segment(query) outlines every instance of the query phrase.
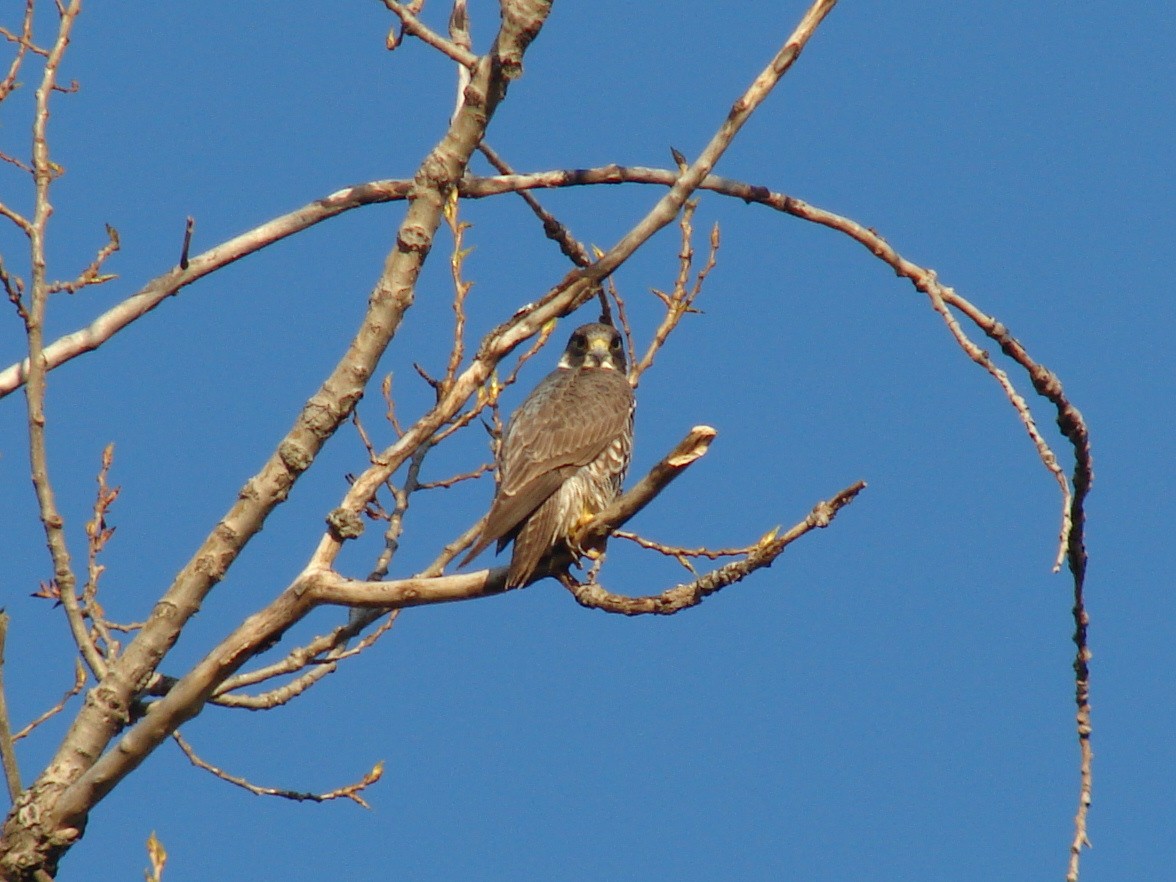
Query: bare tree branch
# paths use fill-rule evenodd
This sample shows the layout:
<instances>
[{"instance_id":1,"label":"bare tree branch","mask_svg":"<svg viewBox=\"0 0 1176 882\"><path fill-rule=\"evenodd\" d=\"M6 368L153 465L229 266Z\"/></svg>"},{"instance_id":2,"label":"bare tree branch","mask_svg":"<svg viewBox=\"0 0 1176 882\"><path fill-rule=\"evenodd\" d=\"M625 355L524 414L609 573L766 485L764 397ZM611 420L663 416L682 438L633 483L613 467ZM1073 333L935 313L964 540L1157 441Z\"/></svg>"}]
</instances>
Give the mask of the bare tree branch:
<instances>
[{"instance_id":1,"label":"bare tree branch","mask_svg":"<svg viewBox=\"0 0 1176 882\"><path fill-rule=\"evenodd\" d=\"M186 268L174 268L151 281L135 294L105 312L85 328L60 338L44 349L47 368L51 369L81 354L94 350L124 327L145 315L166 299L206 275L293 234L356 206L405 198L414 184L409 179L360 185L336 192L288 214L268 222L190 259ZM0 371L0 398L26 383L29 362L25 360Z\"/></svg>"},{"instance_id":2,"label":"bare tree branch","mask_svg":"<svg viewBox=\"0 0 1176 882\"><path fill-rule=\"evenodd\" d=\"M701 603L705 598L738 581L758 569L770 566L786 547L811 530L828 526L841 508L850 503L865 486L865 482L859 481L841 491L830 500L819 502L805 518L784 534L778 537L771 533L764 537L746 558L726 564L689 583L681 584L653 596L632 597L611 593L595 582L578 583L567 573L559 579L582 606L629 616L649 614L671 615Z\"/></svg>"},{"instance_id":3,"label":"bare tree branch","mask_svg":"<svg viewBox=\"0 0 1176 882\"><path fill-rule=\"evenodd\" d=\"M1081 529L1074 526L1083 520L1084 501L1093 479L1088 430L1080 413L1066 397L1057 376L1034 360L1004 325L940 282L933 271L919 266L901 256L881 235L871 228L791 196L761 187L710 175L702 184L701 188L762 205L835 230L854 239L930 298L960 311L1001 347L1002 351L1025 370L1035 390L1057 408L1059 428L1074 448L1076 461L1073 482L1073 501L1068 486L1063 490L1064 512L1060 546L1066 548L1070 561L1086 560ZM610 183L638 183L671 185L676 175L666 170L609 166L596 169L548 172L519 176L500 176L471 183L469 189L481 196L501 188L504 193L522 187L555 187ZM1022 404L1010 398L1046 467L1062 487L1066 481L1023 402L1014 390L1013 394ZM1006 375L1001 388L1009 389Z\"/></svg>"},{"instance_id":4,"label":"bare tree branch","mask_svg":"<svg viewBox=\"0 0 1176 882\"><path fill-rule=\"evenodd\" d=\"M259 651L271 645L277 637L317 605L334 604L383 610L474 599L504 592L506 567L489 571L433 577L423 577L386 581L360 581L348 579L328 569L306 570L266 608L248 618L184 676L172 684L164 696L152 704L150 712L132 726L121 739L119 749L106 752L73 786L103 795L135 767L157 746L181 725L199 713L221 684ZM583 531L582 536L604 535L615 525L604 521L607 516L622 522L644 506L681 471L705 452L714 431L700 426L628 493L594 519Z\"/></svg>"},{"instance_id":5,"label":"bare tree branch","mask_svg":"<svg viewBox=\"0 0 1176 882\"><path fill-rule=\"evenodd\" d=\"M429 28L420 21L408 5L390 0L383 0L385 6L399 18L404 31L439 51L464 67L472 70L480 59L466 47L447 39ZM399 42L398 39L395 44L389 45L389 49L394 49Z\"/></svg>"},{"instance_id":6,"label":"bare tree branch","mask_svg":"<svg viewBox=\"0 0 1176 882\"><path fill-rule=\"evenodd\" d=\"M356 656L371 646L395 624L399 610L391 610L383 623L351 648L347 648L347 642L360 633L370 622L356 618L309 643L291 652L281 661L256 670L230 677L214 692L212 703L230 707L244 707L252 709L266 709L284 704L304 692L315 682L336 670L339 661ZM304 670L309 667L310 671L301 677L276 689L257 695L230 694L246 686L257 684L278 676Z\"/></svg>"},{"instance_id":7,"label":"bare tree branch","mask_svg":"<svg viewBox=\"0 0 1176 882\"><path fill-rule=\"evenodd\" d=\"M80 659L75 657L75 680L71 688L64 693L58 703L34 719L13 735L13 741L18 741L27 736L40 725L63 710L70 699L80 693L87 680L86 670Z\"/></svg>"},{"instance_id":8,"label":"bare tree branch","mask_svg":"<svg viewBox=\"0 0 1176 882\"><path fill-rule=\"evenodd\" d=\"M63 337L46 349L45 357L50 368L98 347L120 329L155 308L164 299L216 269L340 213L359 206L405 198L415 185L409 180L378 181L343 189L254 229L192 259L187 270L175 269L155 279L133 296L112 308L84 329ZM650 175L630 178L634 182L670 184L674 189L587 275L590 282L608 275L657 229L670 222L691 191L704 186L710 169L740 128L798 56L820 22L833 8L836 0L818 0L807 13L772 62L733 106L727 120L695 164L682 174L640 168ZM552 172L535 175L462 180L457 185L462 197L477 198L537 187L568 186L589 183L623 183L621 168L613 166L592 181L580 171ZM27 364L14 364L0 372L0 398L24 384ZM555 297L580 277L575 275L564 280L548 297Z\"/></svg>"},{"instance_id":9,"label":"bare tree branch","mask_svg":"<svg viewBox=\"0 0 1176 882\"><path fill-rule=\"evenodd\" d=\"M516 191L541 222L546 236L557 244L564 255L577 266L586 267L591 263L591 258L582 244L572 236L569 230L539 203L537 199L525 188ZM500 155L484 142L477 148L501 175L514 175L514 171Z\"/></svg>"},{"instance_id":10,"label":"bare tree branch","mask_svg":"<svg viewBox=\"0 0 1176 882\"><path fill-rule=\"evenodd\" d=\"M653 290L666 307L666 312L641 360L634 360L629 376L635 388L641 375L652 366L655 356L686 313L698 311L693 308L693 304L701 292L705 280L716 264L719 244L719 229L717 223L712 229L707 262L698 272L693 285L689 285L689 277L694 255L692 240L693 229L692 222L697 203L692 201L685 206L680 219L681 241L679 256L679 271L671 294Z\"/></svg>"},{"instance_id":11,"label":"bare tree branch","mask_svg":"<svg viewBox=\"0 0 1176 882\"><path fill-rule=\"evenodd\" d=\"M646 506L686 469L706 453L718 432L710 426L700 425L692 428L687 435L636 484L606 507L577 533L574 541L582 547L593 545L626 523Z\"/></svg>"},{"instance_id":12,"label":"bare tree branch","mask_svg":"<svg viewBox=\"0 0 1176 882\"><path fill-rule=\"evenodd\" d=\"M582 244L571 235L570 231L539 203L535 197L525 190L519 190L518 194L542 223L545 235L557 244L563 254L577 266L586 267L590 265L592 259ZM505 160L484 141L478 149L500 174L513 174L513 170ZM602 289L599 293L601 305L601 321L608 324L613 323L608 300Z\"/></svg>"},{"instance_id":13,"label":"bare tree branch","mask_svg":"<svg viewBox=\"0 0 1176 882\"><path fill-rule=\"evenodd\" d=\"M639 546L679 560L689 569L694 570L683 558L700 557L714 560L724 557L747 555L753 550L754 546L748 546L737 548L722 548L714 549L706 547L699 547L689 548L678 546L672 546L652 540L629 531L619 530L614 530L612 536L634 542Z\"/></svg>"},{"instance_id":14,"label":"bare tree branch","mask_svg":"<svg viewBox=\"0 0 1176 882\"><path fill-rule=\"evenodd\" d=\"M172 736L177 745L193 765L212 774L218 778L246 790L255 795L275 796L295 801L323 802L341 798L349 799L370 810L370 806L359 794L365 789L375 783L383 776L383 762L378 763L358 781L325 793L318 793L259 786L240 776L233 775L202 759L180 732L176 731Z\"/></svg>"},{"instance_id":15,"label":"bare tree branch","mask_svg":"<svg viewBox=\"0 0 1176 882\"><path fill-rule=\"evenodd\" d=\"M101 273L102 266L120 247L119 235L116 229L108 224L106 228L108 240L98 251L94 260L76 277L72 280L64 282L53 282L48 289L49 293L65 292L73 294L85 287L102 284L118 277L114 275Z\"/></svg>"},{"instance_id":16,"label":"bare tree branch","mask_svg":"<svg viewBox=\"0 0 1176 882\"><path fill-rule=\"evenodd\" d=\"M366 326L335 373L347 376L329 380L301 417L321 424L323 412L329 415L326 432L289 434L265 470L243 491L239 503L162 598L172 612L166 620L150 619L122 656L117 667L128 683L146 680L161 649L170 645L187 619L273 506L280 502L358 396L377 358L412 301L412 285L436 228L446 196L443 185L418 189L383 277L370 301L369 315L380 315L381 335L371 344ZM473 363L455 381L445 396L353 483L337 512L359 514L383 482L481 387L500 359L551 320L567 314L594 293L594 286L674 217L747 120L787 70L835 2L817 0L775 57L735 104L704 151L643 219L588 269L576 270L540 300L486 337ZM119 751L109 751L73 781L54 807L54 821L64 827L76 822L179 724L197 714L215 687L283 628L281 622L297 621L316 602L329 602L320 592L344 537L328 529L299 579L263 612L255 615L183 678L123 737ZM440 147L425 161L429 180L457 183L464 162L485 131L485 124L461 126L462 116L476 105L468 96L485 85L489 109L501 94L492 91L493 74L517 75L523 50L542 24L542 18L528 19L521 5L505 4L501 31L491 57L502 67L479 62L462 109L445 140L468 149L448 176L443 161L447 153ZM116 729L88 715L86 707L76 720L72 737L89 736L80 753L95 756ZM461 589L468 597L488 593L484 579ZM400 604L377 602L372 606L404 606L420 595L410 592ZM121 690L121 701L129 701L132 690ZM469 580L470 576L451 576L449 580Z\"/></svg>"},{"instance_id":17,"label":"bare tree branch","mask_svg":"<svg viewBox=\"0 0 1176 882\"><path fill-rule=\"evenodd\" d=\"M93 517L85 525L87 540L87 578L81 594L81 613L90 623L93 632L91 640L107 664L117 658L119 643L111 637L111 629L104 612L97 598L99 581L105 567L99 563L99 558L114 533L114 528L107 525L106 515L120 493L120 487L110 488L107 482L109 471L113 463L114 444L108 444L103 453L97 480L98 488L93 508Z\"/></svg>"},{"instance_id":18,"label":"bare tree branch","mask_svg":"<svg viewBox=\"0 0 1176 882\"><path fill-rule=\"evenodd\" d=\"M15 34L6 28L0 28L0 36L10 42L17 43L17 51L4 78L0 80L0 103L17 87L17 79L23 61L27 52L32 52L38 55L47 56L48 52L35 45L32 40L33 16L35 0L25 0L25 9L22 17L21 30L19 34Z\"/></svg>"}]
</instances>

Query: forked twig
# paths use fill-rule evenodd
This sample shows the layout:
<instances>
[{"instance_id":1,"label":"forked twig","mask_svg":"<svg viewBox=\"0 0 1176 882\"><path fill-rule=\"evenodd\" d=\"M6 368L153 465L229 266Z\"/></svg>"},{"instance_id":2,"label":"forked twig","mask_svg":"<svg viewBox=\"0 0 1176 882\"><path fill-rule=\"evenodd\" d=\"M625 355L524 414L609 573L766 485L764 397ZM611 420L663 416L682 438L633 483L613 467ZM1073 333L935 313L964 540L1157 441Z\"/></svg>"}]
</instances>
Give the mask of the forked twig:
<instances>
[{"instance_id":1,"label":"forked twig","mask_svg":"<svg viewBox=\"0 0 1176 882\"><path fill-rule=\"evenodd\" d=\"M636 387L641 375L652 366L655 356L686 314L698 311L692 306L701 293L704 282L717 263L717 254L720 243L719 228L716 222L710 234L707 261L695 276L693 285L688 284L693 263L694 251L692 243L693 226L692 222L698 201L692 200L685 207L680 218L681 240L679 255L679 270L671 293L667 294L655 289L654 293L666 307L666 312L641 360L635 363L630 373L630 379Z\"/></svg>"},{"instance_id":2,"label":"forked twig","mask_svg":"<svg viewBox=\"0 0 1176 882\"><path fill-rule=\"evenodd\" d=\"M777 536L773 532L764 537L744 559L726 564L691 582L675 586L656 595L633 597L613 593L593 582L579 583L567 573L560 575L560 581L582 606L629 616L650 614L671 615L701 603L705 598L738 581L760 568L769 567L787 546L812 530L828 526L841 508L849 504L867 484L859 481L841 491L830 500L819 502L806 517L783 535Z\"/></svg>"},{"instance_id":3,"label":"forked twig","mask_svg":"<svg viewBox=\"0 0 1176 882\"><path fill-rule=\"evenodd\" d=\"M360 640L353 648L346 644L384 612L378 610L371 620L357 621L353 618L346 624L289 653L285 659L262 668L231 677L217 689L211 702L222 706L262 710L269 709L283 705L302 694L314 684L336 670L340 661L356 656L370 647L393 627L399 612L393 609L379 626ZM287 674L308 669L306 673L283 685L255 695L240 694L237 690Z\"/></svg>"},{"instance_id":4,"label":"forked twig","mask_svg":"<svg viewBox=\"0 0 1176 882\"><path fill-rule=\"evenodd\" d=\"M64 292L73 294L85 287L102 284L118 277L114 274L102 273L101 269L106 260L119 250L120 246L119 234L115 228L107 223L106 228L108 240L99 250L94 260L73 280L65 282L54 282L48 286L48 293Z\"/></svg>"}]
</instances>

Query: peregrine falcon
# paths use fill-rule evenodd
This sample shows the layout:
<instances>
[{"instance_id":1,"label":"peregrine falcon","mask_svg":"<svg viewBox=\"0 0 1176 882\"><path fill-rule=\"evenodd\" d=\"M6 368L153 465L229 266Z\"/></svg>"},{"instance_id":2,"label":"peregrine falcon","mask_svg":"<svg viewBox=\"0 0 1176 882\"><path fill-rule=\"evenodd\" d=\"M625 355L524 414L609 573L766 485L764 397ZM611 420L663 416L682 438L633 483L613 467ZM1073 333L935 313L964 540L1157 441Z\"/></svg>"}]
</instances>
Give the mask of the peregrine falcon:
<instances>
[{"instance_id":1,"label":"peregrine falcon","mask_svg":"<svg viewBox=\"0 0 1176 882\"><path fill-rule=\"evenodd\" d=\"M567 543L576 527L605 508L617 495L631 456L635 399L628 378L620 333L610 325L595 323L581 326L573 332L556 370L543 379L511 416L498 450L499 486L481 533L461 565L467 564L496 539L499 552L513 539L514 545L505 587L509 589L528 584L545 555L560 543Z\"/></svg>"}]
</instances>

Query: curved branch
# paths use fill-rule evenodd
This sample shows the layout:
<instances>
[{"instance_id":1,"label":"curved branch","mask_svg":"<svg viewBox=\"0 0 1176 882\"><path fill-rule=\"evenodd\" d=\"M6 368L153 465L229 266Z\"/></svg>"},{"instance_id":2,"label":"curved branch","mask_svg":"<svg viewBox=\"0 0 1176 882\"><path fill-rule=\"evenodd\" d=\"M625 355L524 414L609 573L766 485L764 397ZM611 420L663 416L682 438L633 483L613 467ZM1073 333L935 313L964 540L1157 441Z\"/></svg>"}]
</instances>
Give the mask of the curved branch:
<instances>
[{"instance_id":1,"label":"curved branch","mask_svg":"<svg viewBox=\"0 0 1176 882\"><path fill-rule=\"evenodd\" d=\"M256 795L274 796L295 801L323 802L335 799L344 798L350 799L365 808L370 808L369 804L358 794L377 782L382 777L383 763L379 762L359 780L327 792L321 793L260 786L241 776L231 774L201 758L180 732L176 731L171 736L191 763L196 767L208 772L214 776Z\"/></svg>"}]
</instances>

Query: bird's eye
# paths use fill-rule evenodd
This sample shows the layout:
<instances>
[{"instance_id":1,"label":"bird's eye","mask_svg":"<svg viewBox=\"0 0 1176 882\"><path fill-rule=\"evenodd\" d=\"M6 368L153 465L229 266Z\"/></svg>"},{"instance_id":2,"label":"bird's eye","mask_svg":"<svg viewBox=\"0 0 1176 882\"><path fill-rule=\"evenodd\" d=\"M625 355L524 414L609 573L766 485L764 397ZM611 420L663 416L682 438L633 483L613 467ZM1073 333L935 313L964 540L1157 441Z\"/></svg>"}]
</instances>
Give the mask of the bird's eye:
<instances>
[{"instance_id":1,"label":"bird's eye","mask_svg":"<svg viewBox=\"0 0 1176 882\"><path fill-rule=\"evenodd\" d=\"M610 351L619 351L622 345L621 340L619 336L614 336L610 341Z\"/></svg>"},{"instance_id":2,"label":"bird's eye","mask_svg":"<svg viewBox=\"0 0 1176 882\"><path fill-rule=\"evenodd\" d=\"M572 344L578 349L583 349L587 347L587 341L585 335L577 333L572 336Z\"/></svg>"}]
</instances>

